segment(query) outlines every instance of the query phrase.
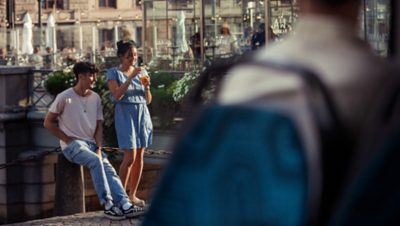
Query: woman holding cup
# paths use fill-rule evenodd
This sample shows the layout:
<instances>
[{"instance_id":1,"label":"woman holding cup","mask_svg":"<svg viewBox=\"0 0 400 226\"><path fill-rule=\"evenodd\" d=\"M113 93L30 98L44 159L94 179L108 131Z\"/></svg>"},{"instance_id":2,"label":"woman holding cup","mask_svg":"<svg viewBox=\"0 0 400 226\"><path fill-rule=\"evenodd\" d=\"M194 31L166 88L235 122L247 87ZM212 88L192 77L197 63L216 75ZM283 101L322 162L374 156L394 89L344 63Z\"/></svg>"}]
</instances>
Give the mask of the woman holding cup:
<instances>
[{"instance_id":1,"label":"woman holding cup","mask_svg":"<svg viewBox=\"0 0 400 226\"><path fill-rule=\"evenodd\" d=\"M131 40L125 41L120 40L117 44L117 54L120 60L120 66L112 68L107 71L107 83L112 95L112 98L115 103L115 125L119 148L124 151L123 159L119 171L119 175L124 187L127 191L132 203L138 206L144 207L146 203L135 195L140 181L143 168L143 157L145 148L149 146L152 142L153 128L147 104L150 104L152 97L150 90L150 78L144 68L136 66L138 56L135 42Z\"/></svg>"}]
</instances>

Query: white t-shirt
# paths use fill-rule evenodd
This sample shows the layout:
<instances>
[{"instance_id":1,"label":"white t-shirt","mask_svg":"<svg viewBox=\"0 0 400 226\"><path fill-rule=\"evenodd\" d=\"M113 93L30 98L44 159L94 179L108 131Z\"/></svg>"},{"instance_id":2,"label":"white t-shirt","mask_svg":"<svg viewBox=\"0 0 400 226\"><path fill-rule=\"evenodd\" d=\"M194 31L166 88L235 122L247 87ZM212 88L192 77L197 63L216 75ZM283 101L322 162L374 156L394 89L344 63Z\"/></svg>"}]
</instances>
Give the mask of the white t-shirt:
<instances>
[{"instance_id":1,"label":"white t-shirt","mask_svg":"<svg viewBox=\"0 0 400 226\"><path fill-rule=\"evenodd\" d=\"M234 35L230 35L222 34L224 35L220 35L218 42L219 45L218 50L220 55L225 55L229 54L233 55L236 54L240 54L240 50L235 36Z\"/></svg>"},{"instance_id":2,"label":"white t-shirt","mask_svg":"<svg viewBox=\"0 0 400 226\"><path fill-rule=\"evenodd\" d=\"M58 121L59 128L68 136L78 138L84 140L95 142L94 137L95 129L96 131L97 120L103 120L103 114L102 109L101 100L98 94L92 91L90 95L84 97L80 96L71 88L70 88L57 95L55 100L50 107L49 111L53 113L59 114ZM64 142L60 140L60 144L62 149L63 149L67 146Z\"/></svg>"}]
</instances>

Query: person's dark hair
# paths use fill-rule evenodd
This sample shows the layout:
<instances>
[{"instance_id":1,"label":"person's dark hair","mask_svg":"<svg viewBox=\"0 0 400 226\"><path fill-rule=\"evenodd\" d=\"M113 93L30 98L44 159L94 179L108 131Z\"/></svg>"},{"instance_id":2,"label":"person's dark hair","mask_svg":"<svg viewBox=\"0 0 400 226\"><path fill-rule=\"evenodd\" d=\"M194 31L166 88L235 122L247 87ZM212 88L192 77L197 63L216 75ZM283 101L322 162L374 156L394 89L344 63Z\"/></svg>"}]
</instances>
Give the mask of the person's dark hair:
<instances>
[{"instance_id":1,"label":"person's dark hair","mask_svg":"<svg viewBox=\"0 0 400 226\"><path fill-rule=\"evenodd\" d=\"M260 23L258 27L259 29L259 31L265 31L265 23Z\"/></svg>"},{"instance_id":2,"label":"person's dark hair","mask_svg":"<svg viewBox=\"0 0 400 226\"><path fill-rule=\"evenodd\" d=\"M124 55L133 47L137 48L137 47L136 43L132 40L125 41L121 40L117 42L117 56L120 57Z\"/></svg>"},{"instance_id":3,"label":"person's dark hair","mask_svg":"<svg viewBox=\"0 0 400 226\"><path fill-rule=\"evenodd\" d=\"M224 29L228 29L227 30L228 35L231 35L229 27L224 26L220 28L220 34L223 34Z\"/></svg>"},{"instance_id":4,"label":"person's dark hair","mask_svg":"<svg viewBox=\"0 0 400 226\"><path fill-rule=\"evenodd\" d=\"M76 62L73 68L73 72L75 75L77 82L79 79L78 75L80 74L91 73L97 73L99 71L97 67L93 64L89 62L78 62L77 64Z\"/></svg>"}]
</instances>

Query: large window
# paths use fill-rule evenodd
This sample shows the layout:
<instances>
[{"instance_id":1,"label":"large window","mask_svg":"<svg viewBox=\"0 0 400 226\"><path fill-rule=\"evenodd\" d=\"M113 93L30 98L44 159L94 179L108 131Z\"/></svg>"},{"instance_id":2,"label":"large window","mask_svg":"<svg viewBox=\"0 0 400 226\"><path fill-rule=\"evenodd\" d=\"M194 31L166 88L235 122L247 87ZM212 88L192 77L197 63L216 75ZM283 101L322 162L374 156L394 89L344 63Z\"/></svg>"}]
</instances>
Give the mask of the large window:
<instances>
[{"instance_id":1,"label":"large window","mask_svg":"<svg viewBox=\"0 0 400 226\"><path fill-rule=\"evenodd\" d=\"M268 29L269 33L267 39L270 42L284 39L291 31L298 16L298 6L296 0L180 0L143 0L143 7L145 14L143 31L144 35L144 45L149 51L143 52L145 62L150 62L161 67L165 70L178 70L187 71L192 69L191 65L198 65L212 61L216 59L232 55L245 53L253 50L266 43L265 30ZM269 10L265 14L266 4L270 6Z\"/></svg>"},{"instance_id":2,"label":"large window","mask_svg":"<svg viewBox=\"0 0 400 226\"><path fill-rule=\"evenodd\" d=\"M99 7L106 8L116 8L116 0L99 0Z\"/></svg>"},{"instance_id":3,"label":"large window","mask_svg":"<svg viewBox=\"0 0 400 226\"><path fill-rule=\"evenodd\" d=\"M43 0L42 3L42 8L47 9L52 9L54 8L59 9L63 9L64 7L63 0Z\"/></svg>"},{"instance_id":4,"label":"large window","mask_svg":"<svg viewBox=\"0 0 400 226\"><path fill-rule=\"evenodd\" d=\"M383 56L387 56L388 52L389 26L390 27L390 0L365 0L363 9L361 17L361 25L362 35L370 44L379 55Z\"/></svg>"},{"instance_id":5,"label":"large window","mask_svg":"<svg viewBox=\"0 0 400 226\"><path fill-rule=\"evenodd\" d=\"M283 38L292 31L294 25L298 17L298 12L299 10L297 5L297 1L285 0L270 0L270 9L269 7L270 13L270 22L272 30L278 39Z\"/></svg>"}]
</instances>

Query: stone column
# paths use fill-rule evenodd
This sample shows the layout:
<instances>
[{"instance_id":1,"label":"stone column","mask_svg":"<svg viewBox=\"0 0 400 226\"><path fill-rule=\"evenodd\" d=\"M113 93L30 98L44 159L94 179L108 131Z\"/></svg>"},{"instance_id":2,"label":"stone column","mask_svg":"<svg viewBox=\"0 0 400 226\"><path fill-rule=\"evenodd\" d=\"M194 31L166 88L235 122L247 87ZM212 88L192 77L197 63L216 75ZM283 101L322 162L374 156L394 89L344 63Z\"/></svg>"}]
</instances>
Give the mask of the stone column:
<instances>
[{"instance_id":1,"label":"stone column","mask_svg":"<svg viewBox=\"0 0 400 226\"><path fill-rule=\"evenodd\" d=\"M60 154L58 157L56 179L57 181L56 186L55 209L55 215L60 216L69 215L77 213L81 213L85 212L85 201L84 188L83 171L83 167L76 164L71 163L65 158L63 154Z\"/></svg>"},{"instance_id":2,"label":"stone column","mask_svg":"<svg viewBox=\"0 0 400 226\"><path fill-rule=\"evenodd\" d=\"M72 214L85 212L85 195L83 182L82 167L76 164L71 163L64 157L62 153L58 153L45 156L45 157L25 165L24 169L29 169L29 171L38 171L39 177L32 177L28 175L25 179L25 191L33 189L33 178L37 178L35 184L40 185L41 189L36 191L34 195L30 192L25 192L25 214L29 216L37 215L37 217L47 217L50 215L62 216ZM33 148L39 151L48 150L54 150L54 148L59 147L59 140L43 127L43 121L47 112L35 111L28 112L28 118L30 123L32 143Z\"/></svg>"},{"instance_id":3,"label":"stone column","mask_svg":"<svg viewBox=\"0 0 400 226\"><path fill-rule=\"evenodd\" d=\"M53 215L55 192L55 167L57 160L57 153L51 153L38 158L33 159L29 161L23 162L21 167L23 171L23 191L24 219L28 220L41 218L52 217ZM43 155L44 150L31 150L29 151L24 151L20 156L20 158L24 158Z\"/></svg>"}]
</instances>

